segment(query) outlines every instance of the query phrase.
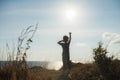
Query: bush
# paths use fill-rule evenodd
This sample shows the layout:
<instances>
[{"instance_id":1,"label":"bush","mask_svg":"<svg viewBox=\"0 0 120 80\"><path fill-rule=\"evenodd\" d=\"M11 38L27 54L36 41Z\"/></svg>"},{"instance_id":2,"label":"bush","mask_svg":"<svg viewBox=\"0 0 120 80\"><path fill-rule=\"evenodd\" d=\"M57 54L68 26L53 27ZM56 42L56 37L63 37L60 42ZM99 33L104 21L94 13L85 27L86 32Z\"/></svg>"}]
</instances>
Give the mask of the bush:
<instances>
[{"instance_id":1,"label":"bush","mask_svg":"<svg viewBox=\"0 0 120 80\"><path fill-rule=\"evenodd\" d=\"M99 69L99 71L103 77L104 76L107 80L116 80L116 78L113 74L110 68L110 66L113 60L113 55L112 57L108 57L107 54L108 52L106 51L108 50L102 47L102 43L100 41L99 44L97 48L93 49L94 58L95 62Z\"/></svg>"}]
</instances>

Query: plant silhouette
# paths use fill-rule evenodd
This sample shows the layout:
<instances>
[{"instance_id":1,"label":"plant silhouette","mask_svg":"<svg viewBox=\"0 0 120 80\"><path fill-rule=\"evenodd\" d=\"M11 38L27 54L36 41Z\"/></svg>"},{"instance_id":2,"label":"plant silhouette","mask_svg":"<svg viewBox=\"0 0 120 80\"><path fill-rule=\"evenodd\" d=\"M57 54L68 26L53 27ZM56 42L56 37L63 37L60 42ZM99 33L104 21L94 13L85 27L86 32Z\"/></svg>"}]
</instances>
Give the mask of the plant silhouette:
<instances>
[{"instance_id":1,"label":"plant silhouette","mask_svg":"<svg viewBox=\"0 0 120 80\"><path fill-rule=\"evenodd\" d=\"M63 67L63 71L68 70L69 70L71 66L70 65L71 61L70 60L70 53L69 48L71 40L71 32L69 32L69 37L65 35L64 37L63 35L63 40L61 40L57 43L60 45L61 45L63 50L62 55Z\"/></svg>"}]
</instances>

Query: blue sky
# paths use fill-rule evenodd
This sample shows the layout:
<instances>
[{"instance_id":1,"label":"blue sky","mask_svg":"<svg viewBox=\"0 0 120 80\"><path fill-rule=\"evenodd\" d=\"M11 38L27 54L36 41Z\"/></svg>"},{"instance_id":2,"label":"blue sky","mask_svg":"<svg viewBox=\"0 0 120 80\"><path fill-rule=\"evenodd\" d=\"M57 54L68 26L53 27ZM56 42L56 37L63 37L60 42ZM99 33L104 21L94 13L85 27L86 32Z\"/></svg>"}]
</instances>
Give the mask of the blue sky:
<instances>
[{"instance_id":1,"label":"blue sky","mask_svg":"<svg viewBox=\"0 0 120 80\"><path fill-rule=\"evenodd\" d=\"M28 60L40 60L45 61L43 60L52 61L60 61L61 59L62 51L61 47L57 44L57 41L61 40L63 35L67 35L70 32L72 32L72 40L70 48L71 58L72 61L82 61L82 62L91 60L93 55L92 53L92 49L97 46L98 41L102 41L107 44L107 43L113 35L114 36L115 36L111 43L108 49L116 55L119 50L118 46L120 46L119 44L120 40L120 32L119 34L120 26L119 22L120 20L120 1L118 0L0 0L0 44L1 50L4 49L6 43L12 44L13 43L17 44L17 39L23 29L28 26L33 25L39 24L36 34L33 39L33 43L30 45L32 46L29 52L28 53ZM72 12L76 14L71 19L66 16L70 15L65 13L70 10L71 8Z\"/></svg>"}]
</instances>

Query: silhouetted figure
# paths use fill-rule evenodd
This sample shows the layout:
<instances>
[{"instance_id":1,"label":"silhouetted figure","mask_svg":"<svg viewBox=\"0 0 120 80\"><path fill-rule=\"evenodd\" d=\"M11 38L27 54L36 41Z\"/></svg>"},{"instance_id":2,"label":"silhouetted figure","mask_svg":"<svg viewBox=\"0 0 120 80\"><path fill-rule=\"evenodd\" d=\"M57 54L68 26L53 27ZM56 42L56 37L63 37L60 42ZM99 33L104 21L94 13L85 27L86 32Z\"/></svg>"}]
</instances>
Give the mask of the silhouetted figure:
<instances>
[{"instance_id":1,"label":"silhouetted figure","mask_svg":"<svg viewBox=\"0 0 120 80\"><path fill-rule=\"evenodd\" d=\"M62 54L63 68L64 72L65 70L69 70L71 66L70 65L71 63L70 58L69 47L71 40L71 32L69 32L69 37L65 35L64 37L63 35L63 40L59 41L58 44L62 46L63 51Z\"/></svg>"}]
</instances>

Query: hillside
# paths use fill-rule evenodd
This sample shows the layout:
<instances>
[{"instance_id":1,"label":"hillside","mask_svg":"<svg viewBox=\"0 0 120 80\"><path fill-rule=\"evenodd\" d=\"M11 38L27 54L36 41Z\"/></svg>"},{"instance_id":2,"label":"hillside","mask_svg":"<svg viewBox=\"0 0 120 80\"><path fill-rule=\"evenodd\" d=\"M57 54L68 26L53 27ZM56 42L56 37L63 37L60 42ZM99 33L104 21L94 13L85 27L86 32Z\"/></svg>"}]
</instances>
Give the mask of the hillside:
<instances>
[{"instance_id":1,"label":"hillside","mask_svg":"<svg viewBox=\"0 0 120 80\"><path fill-rule=\"evenodd\" d=\"M31 68L32 73L34 76L34 80L107 80L100 72L98 67L97 67L95 63L88 63L84 64L80 63L73 63L72 66L71 70L68 72L64 72L63 74L62 69L58 71L50 70L45 69L41 67L37 67ZM113 77L117 77L117 79L114 78L113 80L119 80L120 78L119 76L120 72L120 61L118 60L114 60L109 67L110 67L112 74L113 72Z\"/></svg>"}]
</instances>

